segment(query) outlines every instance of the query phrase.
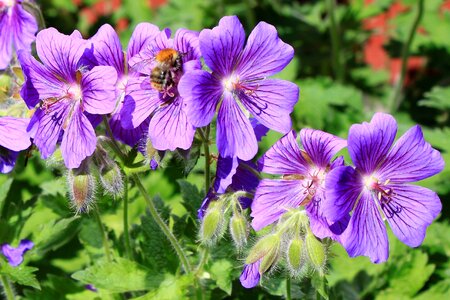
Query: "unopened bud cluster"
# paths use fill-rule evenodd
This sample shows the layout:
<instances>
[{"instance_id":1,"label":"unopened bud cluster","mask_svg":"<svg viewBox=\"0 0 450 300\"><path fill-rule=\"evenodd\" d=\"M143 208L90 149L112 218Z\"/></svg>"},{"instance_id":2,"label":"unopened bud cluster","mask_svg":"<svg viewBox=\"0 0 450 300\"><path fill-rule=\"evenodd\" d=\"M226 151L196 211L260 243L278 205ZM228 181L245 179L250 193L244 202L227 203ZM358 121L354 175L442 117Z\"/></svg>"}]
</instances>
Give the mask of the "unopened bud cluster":
<instances>
[{"instance_id":1,"label":"unopened bud cluster","mask_svg":"<svg viewBox=\"0 0 450 300\"><path fill-rule=\"evenodd\" d=\"M274 268L284 260L291 277L297 278L301 278L309 275L313 272L317 272L321 275L324 275L327 259L327 246L314 236L309 226L309 220L305 211L300 208L286 212L270 233L260 238L251 249L246 259L246 264L251 264L260 261L259 270L260 275Z\"/></svg>"},{"instance_id":2,"label":"unopened bud cluster","mask_svg":"<svg viewBox=\"0 0 450 300\"><path fill-rule=\"evenodd\" d=\"M82 162L79 168L68 169L67 174L67 182L69 195L73 206L77 213L89 211L91 205L95 199L96 192L98 188L98 182L104 193L116 198L123 196L124 190L124 180L120 169L116 162L111 158L103 147L99 143L93 155Z\"/></svg>"},{"instance_id":3,"label":"unopened bud cluster","mask_svg":"<svg viewBox=\"0 0 450 300\"><path fill-rule=\"evenodd\" d=\"M239 199L242 195L241 191L231 194L226 194L222 195L216 200L210 203L201 224L200 239L206 245L211 246L216 244L224 235L228 226L230 234L235 246L238 250L242 250L247 243L249 227L248 220L241 207Z\"/></svg>"}]
</instances>

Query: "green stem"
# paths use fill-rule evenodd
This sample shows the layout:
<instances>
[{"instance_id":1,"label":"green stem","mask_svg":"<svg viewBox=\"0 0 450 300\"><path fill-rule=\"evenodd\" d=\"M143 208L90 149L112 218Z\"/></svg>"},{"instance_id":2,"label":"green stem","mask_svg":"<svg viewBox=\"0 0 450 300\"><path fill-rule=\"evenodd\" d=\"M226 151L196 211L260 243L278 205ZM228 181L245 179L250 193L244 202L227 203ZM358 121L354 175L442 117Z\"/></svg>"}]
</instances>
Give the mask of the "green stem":
<instances>
[{"instance_id":1,"label":"green stem","mask_svg":"<svg viewBox=\"0 0 450 300\"><path fill-rule=\"evenodd\" d=\"M413 41L419 25L423 15L424 7L424 0L418 0L418 10L417 15L411 28L406 43L403 45L402 52L401 71L399 80L395 83L394 91L390 100L390 108L392 113L396 111L400 107L401 101L401 93L406 73L409 54L410 54L410 48Z\"/></svg>"},{"instance_id":2,"label":"green stem","mask_svg":"<svg viewBox=\"0 0 450 300\"><path fill-rule=\"evenodd\" d=\"M290 300L292 299L291 296L291 278L288 276L287 275L286 282L286 300Z\"/></svg>"},{"instance_id":3,"label":"green stem","mask_svg":"<svg viewBox=\"0 0 450 300\"><path fill-rule=\"evenodd\" d=\"M15 299L15 295L14 294L13 289L8 279L5 275L1 275L1 280L4 290L5 295L7 300L13 300Z\"/></svg>"},{"instance_id":4,"label":"green stem","mask_svg":"<svg viewBox=\"0 0 450 300\"><path fill-rule=\"evenodd\" d=\"M128 259L133 259L133 256L130 244L129 228L128 217L128 178L125 174L124 181L124 190L123 203L124 207L123 218L124 233L125 247Z\"/></svg>"},{"instance_id":5,"label":"green stem","mask_svg":"<svg viewBox=\"0 0 450 300\"><path fill-rule=\"evenodd\" d=\"M138 175L132 173L131 176L147 203L148 208L153 218L160 228L164 234L169 240L175 250L184 269L186 273L191 273L191 267L186 255L182 249L181 245L178 242L176 238L170 230L169 228L157 211L157 210L150 196L147 192L142 183Z\"/></svg>"},{"instance_id":6,"label":"green stem","mask_svg":"<svg viewBox=\"0 0 450 300\"><path fill-rule=\"evenodd\" d=\"M130 176L137 186L140 192L144 198L146 202L151 215L163 233L167 238L169 240L178 256L183 268L187 274L191 272L191 267L186 255L183 250L181 246L162 218L159 214L150 196L147 192L142 183L139 176L133 172ZM123 163L125 162L125 156L121 150L117 142L114 138L108 121L105 116L103 119L106 130L112 141L112 148L115 153L119 156Z\"/></svg>"},{"instance_id":7,"label":"green stem","mask_svg":"<svg viewBox=\"0 0 450 300\"><path fill-rule=\"evenodd\" d=\"M95 218L100 230L102 235L102 239L105 255L106 258L108 262L112 262L111 252L110 251L107 234L104 226L101 220L101 218L97 207L96 206L93 210L93 214Z\"/></svg>"},{"instance_id":8,"label":"green stem","mask_svg":"<svg viewBox=\"0 0 450 300\"><path fill-rule=\"evenodd\" d=\"M328 13L330 21L330 29L332 49L332 60L335 77L338 82L344 82L344 71L341 58L340 44L340 40L339 36L340 34L339 25L336 20L335 15L336 8L336 4L335 0L327 0L327 5Z\"/></svg>"},{"instance_id":9,"label":"green stem","mask_svg":"<svg viewBox=\"0 0 450 300\"><path fill-rule=\"evenodd\" d=\"M204 170L205 174L204 173L205 189L205 194L207 194L210 187L211 182L210 181L210 160L209 141L210 129L210 125L208 125L205 130L205 133L202 135L203 139L204 152L205 160Z\"/></svg>"}]
</instances>

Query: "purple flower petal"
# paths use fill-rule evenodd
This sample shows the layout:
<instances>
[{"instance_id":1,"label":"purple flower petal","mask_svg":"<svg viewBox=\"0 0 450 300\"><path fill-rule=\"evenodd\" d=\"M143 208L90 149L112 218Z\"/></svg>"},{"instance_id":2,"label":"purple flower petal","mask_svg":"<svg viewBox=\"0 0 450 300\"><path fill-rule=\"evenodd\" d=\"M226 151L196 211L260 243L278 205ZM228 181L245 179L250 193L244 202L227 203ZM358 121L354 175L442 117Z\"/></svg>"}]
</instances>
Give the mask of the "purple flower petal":
<instances>
[{"instance_id":1,"label":"purple flower petal","mask_svg":"<svg viewBox=\"0 0 450 300\"><path fill-rule=\"evenodd\" d=\"M239 97L244 105L252 114L255 118L265 126L284 134L291 130L291 119L289 115L293 110L294 105L298 102L299 90L296 84L287 81L276 79L265 79L267 80L258 81L253 84L246 84L246 90L239 93Z\"/></svg>"},{"instance_id":2,"label":"purple flower petal","mask_svg":"<svg viewBox=\"0 0 450 300\"><path fill-rule=\"evenodd\" d=\"M252 226L257 231L270 224L278 220L280 216L290 209L298 207L305 199L308 194L301 180L281 180L263 179L258 186L251 207L252 212L251 215L253 217Z\"/></svg>"},{"instance_id":3,"label":"purple flower petal","mask_svg":"<svg viewBox=\"0 0 450 300\"><path fill-rule=\"evenodd\" d=\"M31 45L35 39L35 34L38 29L38 25L36 19L20 5L15 5L13 8L13 13L11 16L10 26L13 28L13 34L14 46L17 51L22 50L31 51Z\"/></svg>"},{"instance_id":4,"label":"purple flower petal","mask_svg":"<svg viewBox=\"0 0 450 300\"><path fill-rule=\"evenodd\" d=\"M84 74L83 75L81 83L83 96L83 108L88 112L92 114L106 114L110 113L114 110L116 103L116 91L115 84L117 80L117 74L115 68L108 66L97 66L90 71Z\"/></svg>"},{"instance_id":5,"label":"purple flower petal","mask_svg":"<svg viewBox=\"0 0 450 300\"><path fill-rule=\"evenodd\" d=\"M150 117L143 122L137 127L132 129L126 129L122 127L122 123L120 119L120 114L114 114L111 118L109 122L115 139L116 139L132 147L139 143L140 140L147 138L150 120Z\"/></svg>"},{"instance_id":6,"label":"purple flower petal","mask_svg":"<svg viewBox=\"0 0 450 300\"><path fill-rule=\"evenodd\" d=\"M266 135L269 130L269 128L259 123L257 119L253 118L251 118L250 121L255 133L256 138L259 143L265 135Z\"/></svg>"},{"instance_id":7,"label":"purple flower petal","mask_svg":"<svg viewBox=\"0 0 450 300\"><path fill-rule=\"evenodd\" d=\"M242 25L236 16L226 16L221 19L218 26L212 29L206 29L202 30L199 36L200 46L201 52L204 58L205 62L212 71L222 76L231 74L239 58L239 55L243 49L245 40L245 32Z\"/></svg>"},{"instance_id":8,"label":"purple flower petal","mask_svg":"<svg viewBox=\"0 0 450 300\"><path fill-rule=\"evenodd\" d=\"M54 153L59 136L64 122L68 113L69 103L62 101L52 106L52 111L46 113L41 109L36 110L32 118L28 127L29 134L34 138L33 142L39 149L42 159L46 159Z\"/></svg>"},{"instance_id":9,"label":"purple flower petal","mask_svg":"<svg viewBox=\"0 0 450 300\"><path fill-rule=\"evenodd\" d=\"M347 146L347 142L344 140L333 135L319 130L309 129L302 129L300 132L300 139L305 150L311 159L314 164L320 167L326 167L330 162L333 156L342 149Z\"/></svg>"},{"instance_id":10,"label":"purple flower petal","mask_svg":"<svg viewBox=\"0 0 450 300\"><path fill-rule=\"evenodd\" d=\"M216 177L214 183L214 189L216 193L220 194L225 193L228 186L232 183L233 177L236 173L239 163L238 157L225 157L219 156L217 163L216 172Z\"/></svg>"},{"instance_id":11,"label":"purple flower petal","mask_svg":"<svg viewBox=\"0 0 450 300\"><path fill-rule=\"evenodd\" d=\"M0 173L4 173L2 174L8 173L12 171L15 165L19 152L13 151L11 151L1 146L0 147Z\"/></svg>"},{"instance_id":12,"label":"purple flower petal","mask_svg":"<svg viewBox=\"0 0 450 300\"><path fill-rule=\"evenodd\" d=\"M273 174L285 175L296 174L306 174L308 170L308 163L303 157L300 149L296 141L295 132L291 131L279 140L262 156L258 162L262 172Z\"/></svg>"},{"instance_id":13,"label":"purple flower petal","mask_svg":"<svg viewBox=\"0 0 450 300\"><path fill-rule=\"evenodd\" d=\"M438 215L442 209L442 205L436 193L426 188L412 185L401 184L397 185L389 185L393 190L395 194L387 203L381 201L381 208L394 233L402 242L411 247L416 247L420 245L425 237L426 229Z\"/></svg>"},{"instance_id":14,"label":"purple flower petal","mask_svg":"<svg viewBox=\"0 0 450 300\"><path fill-rule=\"evenodd\" d=\"M310 220L310 227L312 231L315 236L322 239L328 237L332 238L334 240L340 241L339 235L343 233L346 228L350 219L349 215L331 225L323 215L322 211L322 207L323 203L328 200L325 197L325 191L322 189L317 189L315 194L311 201L305 208L307 213Z\"/></svg>"},{"instance_id":15,"label":"purple flower petal","mask_svg":"<svg viewBox=\"0 0 450 300\"><path fill-rule=\"evenodd\" d=\"M61 153L67 168L78 168L83 160L94 153L96 146L96 141L97 141L94 129L86 116L81 111L80 107L75 107L67 128L65 130L61 145Z\"/></svg>"},{"instance_id":16,"label":"purple flower petal","mask_svg":"<svg viewBox=\"0 0 450 300\"><path fill-rule=\"evenodd\" d=\"M356 170L349 166L345 166L343 167L339 167L334 169L329 172L325 180L325 199L327 200L322 203L323 214L328 221L332 223L336 222L340 220L350 213L363 190L363 186L362 179Z\"/></svg>"},{"instance_id":17,"label":"purple flower petal","mask_svg":"<svg viewBox=\"0 0 450 300\"><path fill-rule=\"evenodd\" d=\"M244 78L261 78L274 75L284 69L284 68L292 59L294 55L294 49L289 45L283 42L278 36L277 29L273 26L264 22L259 22L248 37L247 43L239 61L237 72Z\"/></svg>"},{"instance_id":18,"label":"purple flower petal","mask_svg":"<svg viewBox=\"0 0 450 300\"><path fill-rule=\"evenodd\" d=\"M183 60L183 62L200 59L201 56L198 35L199 37L199 33L197 32L185 29L178 29L175 35L174 41L174 45L175 49L181 53Z\"/></svg>"},{"instance_id":19,"label":"purple flower petal","mask_svg":"<svg viewBox=\"0 0 450 300\"><path fill-rule=\"evenodd\" d=\"M151 88L149 80L147 76L142 76L138 77L131 77L128 82L126 89L127 93L125 97L123 107L120 113L123 127L129 129L138 127L143 122L156 110L160 103L159 93Z\"/></svg>"},{"instance_id":20,"label":"purple flower petal","mask_svg":"<svg viewBox=\"0 0 450 300\"><path fill-rule=\"evenodd\" d=\"M168 150L172 151L178 148L185 149L189 149L192 143L195 133L195 128L189 122L185 113L182 109L182 101L178 98L171 103L161 108L155 113L150 122L149 135L151 141L154 148L160 150Z\"/></svg>"},{"instance_id":21,"label":"purple flower petal","mask_svg":"<svg viewBox=\"0 0 450 300\"><path fill-rule=\"evenodd\" d=\"M0 70L6 69L10 62L12 57L12 53L13 29L10 25L10 19L8 13L8 8L6 10L0 13L0 29L1 27L0 36Z\"/></svg>"},{"instance_id":22,"label":"purple flower petal","mask_svg":"<svg viewBox=\"0 0 450 300\"><path fill-rule=\"evenodd\" d=\"M185 110L189 121L196 127L202 127L208 125L214 117L217 105L221 99L222 93L221 83L206 71L199 70L197 71L192 71L184 74L180 80L178 86L178 90L185 104Z\"/></svg>"},{"instance_id":23,"label":"purple flower petal","mask_svg":"<svg viewBox=\"0 0 450 300\"><path fill-rule=\"evenodd\" d=\"M27 251L32 249L34 246L33 242L23 239L25 240L21 240L19 246L16 248L10 246L10 245L6 244L2 245L1 250L3 254L7 259L9 264L14 267L19 266L23 261L23 256Z\"/></svg>"},{"instance_id":24,"label":"purple flower petal","mask_svg":"<svg viewBox=\"0 0 450 300\"><path fill-rule=\"evenodd\" d=\"M242 286L246 288L252 288L258 285L261 276L259 272L259 266L260 268L261 259L256 262L251 264L245 265L243 270L240 276L240 281Z\"/></svg>"},{"instance_id":25,"label":"purple flower petal","mask_svg":"<svg viewBox=\"0 0 450 300\"><path fill-rule=\"evenodd\" d=\"M119 75L124 74L125 68L124 60L124 56L119 38L115 30L108 24L104 24L91 39L94 43L94 55L97 61L98 65L105 66L113 66Z\"/></svg>"},{"instance_id":26,"label":"purple flower petal","mask_svg":"<svg viewBox=\"0 0 450 300\"><path fill-rule=\"evenodd\" d=\"M30 109L35 107L41 99L56 98L60 97L66 93L66 84L35 59L31 54L25 51L19 51L18 56L23 72L25 78L25 82L21 90L21 96L25 101L27 105Z\"/></svg>"},{"instance_id":27,"label":"purple flower petal","mask_svg":"<svg viewBox=\"0 0 450 300\"><path fill-rule=\"evenodd\" d=\"M388 238L384 222L382 220L374 198L369 192L363 192L358 202L346 230L341 238L341 240L350 257L354 257L362 255L368 256L373 263L380 263L386 261L389 255L389 251Z\"/></svg>"},{"instance_id":28,"label":"purple flower petal","mask_svg":"<svg viewBox=\"0 0 450 300\"><path fill-rule=\"evenodd\" d=\"M160 32L159 28L152 24L143 22L138 24L134 30L129 42L128 47L127 55L128 61L134 56L140 52L143 48L147 46L149 42L155 38Z\"/></svg>"},{"instance_id":29,"label":"purple flower petal","mask_svg":"<svg viewBox=\"0 0 450 300\"><path fill-rule=\"evenodd\" d=\"M78 68L78 63L84 52L86 47L86 42L83 40L65 35L60 33L54 28L50 28L42 30L38 33L36 41L36 49L40 59L47 68L53 73L59 76L64 80L71 83L76 81L75 75Z\"/></svg>"},{"instance_id":30,"label":"purple flower petal","mask_svg":"<svg viewBox=\"0 0 450 300\"><path fill-rule=\"evenodd\" d=\"M394 141L397 130L397 124L394 118L390 115L382 113L376 113L373 117L370 123L365 123L352 125L349 132L348 141L348 148L350 156L356 167L365 174L369 174L373 172L385 158Z\"/></svg>"},{"instance_id":31,"label":"purple flower petal","mask_svg":"<svg viewBox=\"0 0 450 300\"><path fill-rule=\"evenodd\" d=\"M420 126L416 125L410 129L401 137L396 142L387 156L385 161L377 172L379 174L384 178L388 179L392 182L412 182L424 179L434 175L442 171L445 164L441 154L436 150L432 148L430 144L425 141Z\"/></svg>"},{"instance_id":32,"label":"purple flower petal","mask_svg":"<svg viewBox=\"0 0 450 300\"><path fill-rule=\"evenodd\" d=\"M16 151L20 151L26 149L31 145L30 138L27 132L27 127L30 120L25 118L4 117L0 117L0 145L10 150Z\"/></svg>"},{"instance_id":33,"label":"purple flower petal","mask_svg":"<svg viewBox=\"0 0 450 300\"><path fill-rule=\"evenodd\" d=\"M224 157L235 156L243 160L250 160L256 155L258 148L256 137L250 122L234 99L232 93L224 93L222 103L219 109L217 120L217 145L219 153Z\"/></svg>"}]
</instances>

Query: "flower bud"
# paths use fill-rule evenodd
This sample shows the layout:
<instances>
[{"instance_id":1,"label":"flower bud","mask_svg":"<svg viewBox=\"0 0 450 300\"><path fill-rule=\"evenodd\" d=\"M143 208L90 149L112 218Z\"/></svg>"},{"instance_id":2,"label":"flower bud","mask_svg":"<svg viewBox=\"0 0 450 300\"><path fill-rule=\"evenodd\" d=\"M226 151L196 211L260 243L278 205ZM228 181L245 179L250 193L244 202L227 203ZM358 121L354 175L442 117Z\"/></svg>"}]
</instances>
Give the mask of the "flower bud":
<instances>
[{"instance_id":1,"label":"flower bud","mask_svg":"<svg viewBox=\"0 0 450 300\"><path fill-rule=\"evenodd\" d=\"M95 164L97 167L101 184L104 190L105 194L108 194L114 197L122 197L124 190L124 184L122 175L121 171L119 167L116 163L109 155L103 147L99 143L95 152L93 156Z\"/></svg>"},{"instance_id":2,"label":"flower bud","mask_svg":"<svg viewBox=\"0 0 450 300\"><path fill-rule=\"evenodd\" d=\"M313 266L315 270L319 271L322 274L326 263L326 251L325 247L322 243L322 242L317 239L309 229L308 231L305 238L306 249L308 254L311 265Z\"/></svg>"},{"instance_id":3,"label":"flower bud","mask_svg":"<svg viewBox=\"0 0 450 300\"><path fill-rule=\"evenodd\" d=\"M69 169L67 177L68 187L70 198L75 209L77 213L81 212L85 212L89 210L89 206L92 202L94 200L96 183L95 178L91 173L87 164L86 159L78 169Z\"/></svg>"},{"instance_id":4,"label":"flower bud","mask_svg":"<svg viewBox=\"0 0 450 300\"><path fill-rule=\"evenodd\" d=\"M248 230L247 229L247 221L245 217L238 213L237 213L232 216L232 217L230 221L230 232L237 249L241 249L246 245L247 241Z\"/></svg>"},{"instance_id":5,"label":"flower bud","mask_svg":"<svg viewBox=\"0 0 450 300\"><path fill-rule=\"evenodd\" d=\"M224 223L225 223L224 219L224 215L221 203L215 201L210 203L202 222L200 231L201 237L200 237L202 242L210 246L216 243L219 238L224 234Z\"/></svg>"},{"instance_id":6,"label":"flower bud","mask_svg":"<svg viewBox=\"0 0 450 300\"><path fill-rule=\"evenodd\" d=\"M264 257L270 253L278 252L279 247L281 242L281 237L277 234L271 234L262 238L254 245L250 251L249 255L248 255L245 263L248 264L254 263L260 259Z\"/></svg>"},{"instance_id":7,"label":"flower bud","mask_svg":"<svg viewBox=\"0 0 450 300\"><path fill-rule=\"evenodd\" d=\"M304 242L301 238L297 237L292 240L291 240L287 250L286 257L288 267L291 273L294 277L299 275L301 272L302 268L304 264L303 257Z\"/></svg>"},{"instance_id":8,"label":"flower bud","mask_svg":"<svg viewBox=\"0 0 450 300\"><path fill-rule=\"evenodd\" d=\"M159 151L153 147L152 143L151 143L150 139L147 139L143 151L141 151L145 157L152 170L154 170L158 168L161 164L162 159L164 155L164 152Z\"/></svg>"}]
</instances>

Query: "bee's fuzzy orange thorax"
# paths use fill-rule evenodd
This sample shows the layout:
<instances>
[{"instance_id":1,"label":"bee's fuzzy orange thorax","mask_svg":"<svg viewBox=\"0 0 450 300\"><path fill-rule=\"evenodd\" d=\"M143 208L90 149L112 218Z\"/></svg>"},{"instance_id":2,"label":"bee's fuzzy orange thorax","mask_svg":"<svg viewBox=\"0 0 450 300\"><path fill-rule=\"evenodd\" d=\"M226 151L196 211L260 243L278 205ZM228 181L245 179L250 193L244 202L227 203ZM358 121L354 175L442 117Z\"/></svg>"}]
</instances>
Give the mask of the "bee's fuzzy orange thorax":
<instances>
[{"instance_id":1,"label":"bee's fuzzy orange thorax","mask_svg":"<svg viewBox=\"0 0 450 300\"><path fill-rule=\"evenodd\" d=\"M155 57L156 61L161 62L165 62L174 60L177 57L178 53L175 49L169 48L165 48L167 49L163 49L158 52Z\"/></svg>"}]
</instances>

